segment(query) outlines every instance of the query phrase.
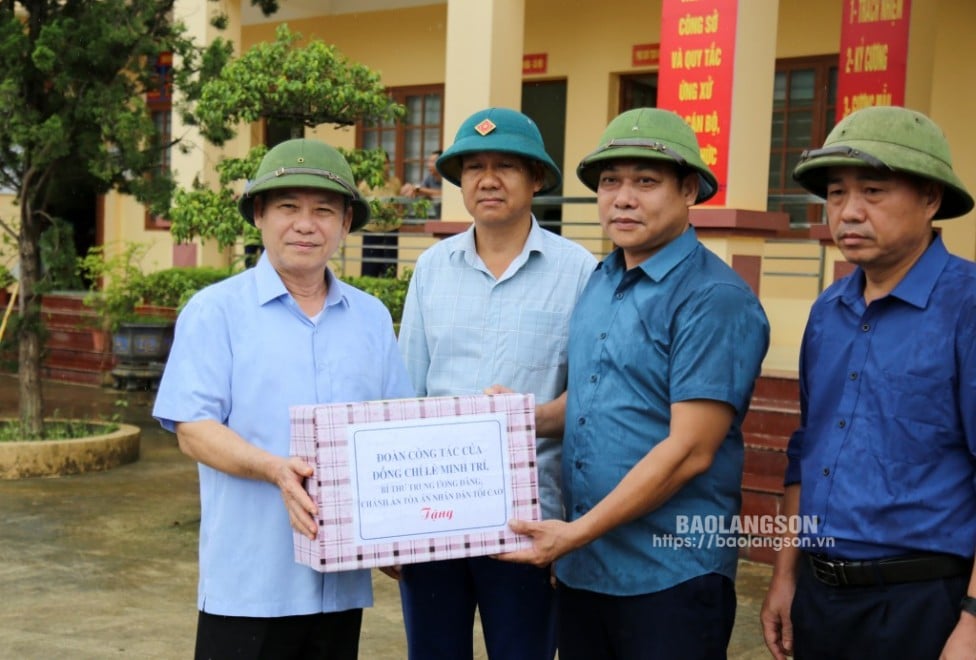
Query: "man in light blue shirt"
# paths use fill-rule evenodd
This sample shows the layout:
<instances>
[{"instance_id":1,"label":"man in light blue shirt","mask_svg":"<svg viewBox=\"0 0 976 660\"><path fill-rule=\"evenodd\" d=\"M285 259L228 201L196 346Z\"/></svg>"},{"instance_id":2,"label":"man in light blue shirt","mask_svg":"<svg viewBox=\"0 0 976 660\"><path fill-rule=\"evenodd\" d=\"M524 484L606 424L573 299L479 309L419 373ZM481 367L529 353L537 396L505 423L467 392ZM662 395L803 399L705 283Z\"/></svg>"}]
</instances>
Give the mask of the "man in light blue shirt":
<instances>
[{"instance_id":1,"label":"man in light blue shirt","mask_svg":"<svg viewBox=\"0 0 976 660\"><path fill-rule=\"evenodd\" d=\"M576 173L596 194L601 227L618 248L599 265L580 298L570 324L569 371L562 464L566 520L512 521L512 530L533 537L533 549L503 555L505 559L545 565L557 560L560 660L596 660L606 658L724 658L734 622L737 547L721 534L685 536L678 521L723 521L726 526L739 511L743 453L742 423L769 339L769 324L756 296L730 267L698 241L689 221L689 208L712 197L718 186L714 176L702 162L695 134L680 116L665 110L642 108L623 113L609 124L596 150L582 160Z\"/></svg>"},{"instance_id":2,"label":"man in light blue shirt","mask_svg":"<svg viewBox=\"0 0 976 660\"><path fill-rule=\"evenodd\" d=\"M436 162L443 178L461 187L465 205L474 222L471 228L430 248L419 259L407 294L399 342L417 396L479 394L496 383L535 396L538 404L557 398L566 387L568 324L573 307L596 263L592 255L579 245L541 228L531 213L532 195L559 187L561 173L545 151L538 129L528 117L512 110L493 108L475 113L462 124L454 143ZM482 557L403 566L401 591L410 659L461 660L472 657L472 629L475 607L480 613L489 657L504 660L553 658L555 650L553 600L548 567L517 566ZM544 516L562 516L559 481L560 439L540 438L537 445L541 506Z\"/></svg>"},{"instance_id":3,"label":"man in light blue shirt","mask_svg":"<svg viewBox=\"0 0 976 660\"><path fill-rule=\"evenodd\" d=\"M338 280L326 264L350 230L362 227L368 220L368 207L356 191L349 166L339 153L321 141L290 140L270 150L240 202L241 213L261 230L265 251L255 267L197 293L182 312L152 414L169 430L176 432L181 450L199 462L201 504L199 610L196 658L357 658L362 608L373 604L369 571L321 573L294 561L292 528L314 538L316 508L302 485L314 470L300 459L290 456L290 405L396 398L411 395L407 376L397 349L390 314L378 300Z\"/></svg>"}]
</instances>

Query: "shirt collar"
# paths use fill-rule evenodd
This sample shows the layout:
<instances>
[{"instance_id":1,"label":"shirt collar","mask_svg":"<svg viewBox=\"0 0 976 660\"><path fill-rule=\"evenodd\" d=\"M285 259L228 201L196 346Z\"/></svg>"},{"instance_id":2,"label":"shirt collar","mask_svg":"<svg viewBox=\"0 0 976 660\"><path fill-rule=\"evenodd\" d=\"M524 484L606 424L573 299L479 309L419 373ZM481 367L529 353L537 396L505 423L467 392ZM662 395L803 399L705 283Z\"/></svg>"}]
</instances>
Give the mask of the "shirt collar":
<instances>
[{"instance_id":1,"label":"shirt collar","mask_svg":"<svg viewBox=\"0 0 976 660\"><path fill-rule=\"evenodd\" d=\"M259 305L263 305L270 301L289 294L280 277L271 264L266 252L263 252L254 269L257 293ZM328 266L325 271L325 278L328 289L325 305L327 307L344 302L348 302L342 290L341 283L334 275Z\"/></svg>"},{"instance_id":2,"label":"shirt collar","mask_svg":"<svg viewBox=\"0 0 976 660\"><path fill-rule=\"evenodd\" d=\"M477 250L475 238L475 224L473 223L466 231L458 236L458 240L451 248L451 255L460 254L467 264L473 266L480 262L480 258L477 254ZM515 261L520 264L527 260L528 256L534 252L545 254L546 241L543 233L545 230L538 223L534 215L532 215L530 231L520 254Z\"/></svg>"},{"instance_id":3,"label":"shirt collar","mask_svg":"<svg viewBox=\"0 0 976 660\"><path fill-rule=\"evenodd\" d=\"M925 307L940 275L948 262L949 254L939 234L935 234L933 241L917 261L895 287L889 295L919 308ZM858 266L844 284L830 296L831 299L839 297L850 306L863 297L864 285L864 271Z\"/></svg>"},{"instance_id":4,"label":"shirt collar","mask_svg":"<svg viewBox=\"0 0 976 660\"><path fill-rule=\"evenodd\" d=\"M682 234L664 246L657 252L637 266L649 277L655 281L661 281L671 271L694 251L698 245L697 235L693 227L689 226ZM625 269L623 253L618 247L597 267L605 269L609 276Z\"/></svg>"}]
</instances>

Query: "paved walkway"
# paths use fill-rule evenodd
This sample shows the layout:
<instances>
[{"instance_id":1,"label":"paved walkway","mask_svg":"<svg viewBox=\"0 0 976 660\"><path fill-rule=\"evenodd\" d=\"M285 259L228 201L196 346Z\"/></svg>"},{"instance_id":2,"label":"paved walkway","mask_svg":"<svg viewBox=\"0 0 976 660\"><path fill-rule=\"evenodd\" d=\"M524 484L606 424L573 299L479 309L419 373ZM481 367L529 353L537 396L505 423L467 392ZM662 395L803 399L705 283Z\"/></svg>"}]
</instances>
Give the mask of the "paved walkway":
<instances>
[{"instance_id":1,"label":"paved walkway","mask_svg":"<svg viewBox=\"0 0 976 660\"><path fill-rule=\"evenodd\" d=\"M57 658L101 660L105 658L176 659L191 658L195 628L196 556L199 518L196 465L179 452L174 437L158 428L150 416L152 394L44 382L46 406L51 416L118 418L143 428L140 461L104 472L66 477L0 482L0 657L23 659ZM360 656L367 660L398 660L406 657L398 594L393 581L374 571L375 606L365 612ZM769 567L741 561L737 585L739 614L728 657L738 660L767 658L758 624L758 611L769 575ZM0 415L16 414L17 379L0 374ZM486 657L478 642L475 658Z\"/></svg>"}]
</instances>

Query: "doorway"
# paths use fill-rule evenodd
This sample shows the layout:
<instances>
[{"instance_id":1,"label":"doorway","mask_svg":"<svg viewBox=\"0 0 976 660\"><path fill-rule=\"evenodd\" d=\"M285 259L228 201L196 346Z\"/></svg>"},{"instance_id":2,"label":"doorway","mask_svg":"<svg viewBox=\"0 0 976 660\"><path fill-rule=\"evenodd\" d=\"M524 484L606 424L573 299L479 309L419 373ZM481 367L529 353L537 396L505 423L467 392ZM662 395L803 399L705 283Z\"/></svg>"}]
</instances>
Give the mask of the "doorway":
<instances>
[{"instance_id":1,"label":"doorway","mask_svg":"<svg viewBox=\"0 0 976 660\"><path fill-rule=\"evenodd\" d=\"M525 82L522 87L522 112L536 122L542 136L547 153L566 175L565 154L565 137L567 90L566 80L551 81ZM541 225L557 234L561 233L562 205L558 204L533 204L533 212ZM546 196L563 196L563 187L561 183L558 188L547 193Z\"/></svg>"}]
</instances>

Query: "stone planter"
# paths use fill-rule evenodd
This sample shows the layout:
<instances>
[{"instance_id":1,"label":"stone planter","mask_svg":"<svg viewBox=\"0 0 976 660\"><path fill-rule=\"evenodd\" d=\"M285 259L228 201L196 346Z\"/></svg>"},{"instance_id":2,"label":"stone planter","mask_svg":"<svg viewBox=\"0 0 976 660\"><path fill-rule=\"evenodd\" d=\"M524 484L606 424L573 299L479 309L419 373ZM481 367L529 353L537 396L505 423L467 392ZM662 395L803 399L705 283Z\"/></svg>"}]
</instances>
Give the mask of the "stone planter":
<instances>
[{"instance_id":1,"label":"stone planter","mask_svg":"<svg viewBox=\"0 0 976 660\"><path fill-rule=\"evenodd\" d=\"M158 362L165 363L173 338L174 324L170 322L123 322L113 336L113 353L119 362L123 362L130 365L143 365Z\"/></svg>"},{"instance_id":2,"label":"stone planter","mask_svg":"<svg viewBox=\"0 0 976 660\"><path fill-rule=\"evenodd\" d=\"M113 353L117 361L116 367L111 371L116 389L134 390L139 389L156 389L166 361L173 338L174 322L123 322L113 337Z\"/></svg>"},{"instance_id":3,"label":"stone planter","mask_svg":"<svg viewBox=\"0 0 976 660\"><path fill-rule=\"evenodd\" d=\"M139 427L121 423L117 431L101 435L75 439L10 442L0 442L0 479L14 479L45 476L62 476L109 469L138 460L141 434Z\"/></svg>"}]
</instances>

